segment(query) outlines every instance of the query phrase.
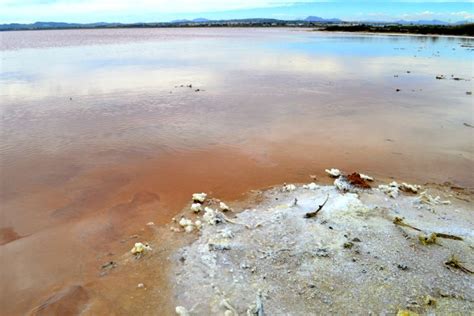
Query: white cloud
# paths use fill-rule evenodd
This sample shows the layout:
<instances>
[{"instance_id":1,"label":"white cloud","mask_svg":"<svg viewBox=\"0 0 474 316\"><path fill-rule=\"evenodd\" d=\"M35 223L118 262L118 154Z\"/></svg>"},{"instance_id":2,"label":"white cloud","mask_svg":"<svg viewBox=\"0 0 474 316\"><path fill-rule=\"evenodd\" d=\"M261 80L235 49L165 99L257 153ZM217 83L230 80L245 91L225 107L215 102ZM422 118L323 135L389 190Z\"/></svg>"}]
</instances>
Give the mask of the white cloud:
<instances>
[{"instance_id":1,"label":"white cloud","mask_svg":"<svg viewBox=\"0 0 474 316\"><path fill-rule=\"evenodd\" d=\"M473 15L469 9L474 0L409 0L364 0L365 6L361 4L362 9L373 3L372 9L377 12L388 3L398 9L393 12L378 13L354 13L352 8L348 13L346 5L359 3L355 0L222 0L0 0L0 23L16 22L55 21L80 22L114 21L121 22L142 21L146 22L157 21L167 21L175 18L190 17L197 17L202 14L215 12L288 6L304 3L336 3L341 4L341 15L330 13L337 17L352 16L359 16L363 18L404 18L429 19L439 14L432 12L434 3L450 3L455 1L463 6L449 9L449 4L445 6L444 17L471 19ZM410 6L415 3L426 3L426 6L416 9L419 13L413 12L401 17L399 7ZM274 17L285 17L286 12L272 12ZM321 6L315 13L324 15L325 6ZM448 13L455 10L459 10L459 12ZM431 10L422 11L426 8ZM293 15L288 15L289 19Z\"/></svg>"},{"instance_id":2,"label":"white cloud","mask_svg":"<svg viewBox=\"0 0 474 316\"><path fill-rule=\"evenodd\" d=\"M440 13L442 12L422 11L424 12L407 13L400 15L400 18L408 20L413 20L436 19L445 19L451 17L455 19L463 19L467 20L474 19L474 14L466 11L452 12L446 12Z\"/></svg>"},{"instance_id":3,"label":"white cloud","mask_svg":"<svg viewBox=\"0 0 474 316\"><path fill-rule=\"evenodd\" d=\"M303 3L316 2L312 0L300 0L296 1L282 0L137 0L133 1L127 0L26 0L22 1L14 0L0 0L0 23L11 22L29 22L49 20L54 21L74 21L93 20L105 18L116 17L121 21L123 17L130 16L144 16L142 15L168 16L176 14L193 14L235 10L262 8L291 5L298 3ZM155 17L154 21L160 20Z\"/></svg>"},{"instance_id":4,"label":"white cloud","mask_svg":"<svg viewBox=\"0 0 474 316\"><path fill-rule=\"evenodd\" d=\"M458 12L451 12L450 14L451 16L460 18L465 19L474 19L474 13L465 11L460 11Z\"/></svg>"},{"instance_id":5,"label":"white cloud","mask_svg":"<svg viewBox=\"0 0 474 316\"><path fill-rule=\"evenodd\" d=\"M282 0L201 0L137 0L133 1L125 0L88 0L50 1L26 1L22 2L10 0L2 0L0 3L0 9L3 15L16 13L21 15L23 10L27 10L32 11L39 15L53 12L57 13L80 14L94 12L121 12L146 10L164 13L182 13L209 12L230 10L260 8L276 6L281 6L294 4L294 1ZM310 0L298 0L298 2L315 2Z\"/></svg>"}]
</instances>

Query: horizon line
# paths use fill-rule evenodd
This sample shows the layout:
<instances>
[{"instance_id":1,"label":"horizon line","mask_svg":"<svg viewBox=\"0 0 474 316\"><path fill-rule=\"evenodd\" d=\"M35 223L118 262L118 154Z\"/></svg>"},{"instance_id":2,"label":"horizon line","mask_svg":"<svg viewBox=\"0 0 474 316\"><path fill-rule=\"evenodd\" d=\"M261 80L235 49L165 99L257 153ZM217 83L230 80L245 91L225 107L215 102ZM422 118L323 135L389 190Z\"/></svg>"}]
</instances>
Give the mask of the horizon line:
<instances>
[{"instance_id":1,"label":"horizon line","mask_svg":"<svg viewBox=\"0 0 474 316\"><path fill-rule=\"evenodd\" d=\"M326 21L337 20L341 22L369 22L373 23L377 22L384 23L396 23L401 21L408 22L431 21L437 21L452 24L460 22L474 22L474 19L463 19L452 22L440 19L404 19L390 20L376 19L372 20L368 19L354 20L346 20L335 17L331 18L324 18L314 15L308 15L307 17L294 19L284 19L264 17L249 17L226 19L227 18L219 19L208 19L204 17L201 17L189 19L177 19L166 21L151 21L147 22L143 21L131 22L121 22L117 21L111 22L100 21L90 22L68 22L64 20L38 20L34 22L27 23L15 22L0 22L0 25L16 24L31 25L38 23L60 23L84 25L101 23L108 24L121 24L128 25L139 24L168 23L184 23L188 22L193 23L203 23L210 22L231 21L254 20L272 20L285 22L290 21L319 22L317 21L309 21L308 18L316 18L321 19L322 22ZM206 20L204 21L195 21L197 20Z\"/></svg>"}]
</instances>

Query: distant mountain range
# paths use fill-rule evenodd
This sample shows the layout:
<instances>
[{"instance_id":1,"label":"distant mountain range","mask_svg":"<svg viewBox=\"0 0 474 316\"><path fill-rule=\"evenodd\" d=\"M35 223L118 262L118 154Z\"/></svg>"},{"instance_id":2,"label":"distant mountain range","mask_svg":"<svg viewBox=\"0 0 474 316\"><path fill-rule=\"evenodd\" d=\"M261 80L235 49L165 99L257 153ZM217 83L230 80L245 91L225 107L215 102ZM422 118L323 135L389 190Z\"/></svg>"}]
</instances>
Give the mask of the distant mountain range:
<instances>
[{"instance_id":1,"label":"distant mountain range","mask_svg":"<svg viewBox=\"0 0 474 316\"><path fill-rule=\"evenodd\" d=\"M443 21L434 19L435 20L420 20L412 21L400 20L393 22L395 23L403 25L459 25L473 23L473 21L466 20L462 21L458 21L453 23Z\"/></svg>"},{"instance_id":2,"label":"distant mountain range","mask_svg":"<svg viewBox=\"0 0 474 316\"><path fill-rule=\"evenodd\" d=\"M37 22L30 24L11 23L9 24L0 24L0 31L19 30L52 29L89 28L103 28L126 27L155 27L178 26L200 26L201 24L219 26L233 25L252 26L296 26L294 25L302 26L316 24L360 23L361 24L389 24L412 25L458 25L474 23L474 21L460 21L453 23L446 22L438 20L423 20L411 21L401 20L393 22L383 21L368 21L346 22L336 18L327 19L316 16L309 16L302 20L283 20L263 18L238 19L220 20L209 20L205 18L198 18L190 20L184 19L176 20L169 22L143 23L110 23L106 22L88 23L45 22Z\"/></svg>"},{"instance_id":3,"label":"distant mountain range","mask_svg":"<svg viewBox=\"0 0 474 316\"><path fill-rule=\"evenodd\" d=\"M175 20L171 21L171 23L200 23L212 21L204 18L197 18L195 19L189 20L185 19Z\"/></svg>"},{"instance_id":4,"label":"distant mountain range","mask_svg":"<svg viewBox=\"0 0 474 316\"><path fill-rule=\"evenodd\" d=\"M329 19L325 19L320 17L314 16L309 16L303 21L309 22L313 22L330 23L338 23L342 22L342 20L335 18Z\"/></svg>"},{"instance_id":5,"label":"distant mountain range","mask_svg":"<svg viewBox=\"0 0 474 316\"><path fill-rule=\"evenodd\" d=\"M36 23L26 24L15 23L5 24L0 24L0 30L22 30L45 29L58 29L81 28L90 28L111 27L118 27L126 24L118 23L109 23L105 22L89 23L81 24L83 23L77 23L55 22L34 22Z\"/></svg>"}]
</instances>

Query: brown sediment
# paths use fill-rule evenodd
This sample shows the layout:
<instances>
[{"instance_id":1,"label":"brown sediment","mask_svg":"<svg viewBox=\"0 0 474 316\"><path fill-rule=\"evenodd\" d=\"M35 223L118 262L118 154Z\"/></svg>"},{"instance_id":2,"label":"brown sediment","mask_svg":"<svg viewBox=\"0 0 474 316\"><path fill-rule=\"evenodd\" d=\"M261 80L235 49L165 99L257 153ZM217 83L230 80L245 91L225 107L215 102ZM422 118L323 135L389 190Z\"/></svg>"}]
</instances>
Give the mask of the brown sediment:
<instances>
[{"instance_id":1,"label":"brown sediment","mask_svg":"<svg viewBox=\"0 0 474 316\"><path fill-rule=\"evenodd\" d=\"M47 299L38 307L30 315L40 316L45 315L78 315L86 309L86 305L89 300L89 296L86 290L82 286L78 285L74 285L63 289L53 295Z\"/></svg>"},{"instance_id":2,"label":"brown sediment","mask_svg":"<svg viewBox=\"0 0 474 316\"><path fill-rule=\"evenodd\" d=\"M355 172L347 176L347 179L350 184L356 187L365 189L369 189L372 187L357 173Z\"/></svg>"},{"instance_id":3,"label":"brown sediment","mask_svg":"<svg viewBox=\"0 0 474 316\"><path fill-rule=\"evenodd\" d=\"M192 236L181 236L177 238L165 227L151 227L148 237L153 250L139 259L133 258L128 249L119 255L116 267L104 276L96 278L86 285L91 296L86 315L170 315L174 313L171 285L168 281L170 269L169 255L178 247L189 241ZM141 283L145 286L142 288L137 285Z\"/></svg>"},{"instance_id":4,"label":"brown sediment","mask_svg":"<svg viewBox=\"0 0 474 316\"><path fill-rule=\"evenodd\" d=\"M111 309L103 301L115 296L125 303L113 303L115 309L127 309L130 304L124 297L144 279L153 281L144 282L162 292L166 286L164 276L160 276L166 265L165 258L157 258L156 269L140 270L140 276L121 268L120 259L123 253L127 253L135 242L154 238L155 232L144 224L152 220L156 225L166 224L189 200L193 191L215 192L216 196L236 199L250 188L253 175L246 181L238 181L242 176L239 170L248 170L252 160L241 157L235 152L215 149L209 157L201 152L187 154L181 157L156 159L145 164L128 165L123 168L117 166L90 171L65 182L60 187L56 183L36 189L38 194L24 195L21 200L9 199L5 210L12 212L9 217L27 233L32 221L41 217L43 225L38 231L32 230L31 235L20 243L12 243L2 250L2 294L2 309L12 315L19 315L42 303L40 297L49 298L61 284L81 284L88 292L97 309ZM99 267L111 260L118 262L118 266L104 277L100 276ZM20 272L30 282L26 290L18 282ZM13 306L7 302L21 295L23 299ZM42 211L36 205L44 206L44 217L31 211ZM270 185L271 181L262 177L261 186ZM90 288L102 289L104 286L107 293L90 291ZM24 209L23 213L13 212L19 204ZM172 248L173 241L164 239L164 243ZM234 187L227 187L228 182L236 183ZM91 183L96 183L94 188L86 189ZM233 166L228 166L227 161L233 161ZM167 306L163 297L162 305Z\"/></svg>"},{"instance_id":5,"label":"brown sediment","mask_svg":"<svg viewBox=\"0 0 474 316\"><path fill-rule=\"evenodd\" d=\"M4 245L10 242L14 241L18 239L19 239L24 237L20 235L11 227L5 227L0 229L0 245Z\"/></svg>"}]
</instances>

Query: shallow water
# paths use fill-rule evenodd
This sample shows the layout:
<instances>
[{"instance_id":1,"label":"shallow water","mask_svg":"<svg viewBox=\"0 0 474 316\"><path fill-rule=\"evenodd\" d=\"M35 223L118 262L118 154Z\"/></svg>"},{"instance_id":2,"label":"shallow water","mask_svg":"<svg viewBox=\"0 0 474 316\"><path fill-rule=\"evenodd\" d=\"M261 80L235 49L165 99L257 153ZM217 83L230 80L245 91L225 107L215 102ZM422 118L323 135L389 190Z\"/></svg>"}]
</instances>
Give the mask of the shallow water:
<instances>
[{"instance_id":1,"label":"shallow water","mask_svg":"<svg viewBox=\"0 0 474 316\"><path fill-rule=\"evenodd\" d=\"M124 247L118 240L139 230L146 222L166 223L188 200L193 191L205 191L226 199L236 199L248 190L284 182L308 181L310 173L323 177L322 170L329 167L360 171L384 179L391 177L419 183L448 181L461 186L473 187L473 128L463 124L474 125L473 98L465 92L473 90L473 39L441 37L343 34L287 29L115 29L103 30L0 32L1 158L1 254L2 308L14 297L23 297L11 313L22 313L52 288L86 279L97 271L89 267L100 265L104 253ZM436 80L436 75L446 75L446 80ZM90 246L99 242L100 246L91 251Z\"/></svg>"}]
</instances>

